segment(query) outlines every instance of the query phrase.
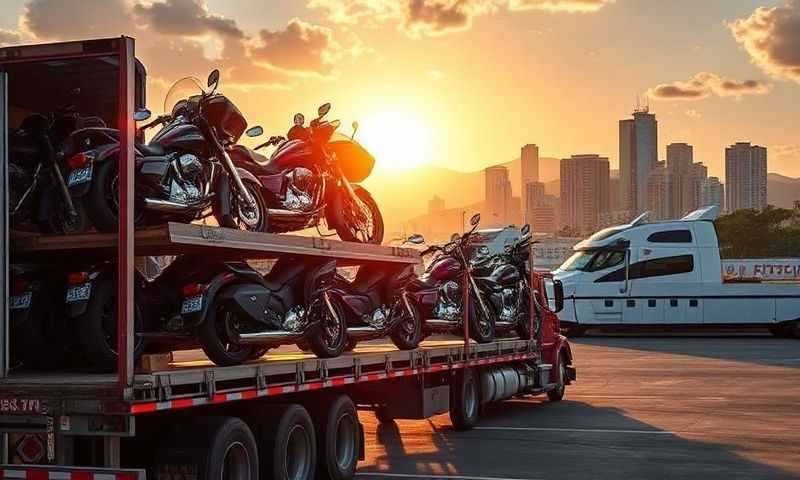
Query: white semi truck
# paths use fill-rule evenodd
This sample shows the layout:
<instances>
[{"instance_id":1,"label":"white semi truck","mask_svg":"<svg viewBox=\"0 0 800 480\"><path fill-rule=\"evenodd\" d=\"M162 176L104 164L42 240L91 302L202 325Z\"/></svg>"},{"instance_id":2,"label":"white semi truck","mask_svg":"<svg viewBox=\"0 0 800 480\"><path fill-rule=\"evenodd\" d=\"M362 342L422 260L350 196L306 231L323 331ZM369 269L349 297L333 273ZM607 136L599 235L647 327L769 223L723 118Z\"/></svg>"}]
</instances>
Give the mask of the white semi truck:
<instances>
[{"instance_id":1,"label":"white semi truck","mask_svg":"<svg viewBox=\"0 0 800 480\"><path fill-rule=\"evenodd\" d=\"M575 253L553 273L563 283L566 300L565 308L560 314L561 323L574 335L582 334L587 327L640 326L767 326L774 335L800 337L800 286L796 283L766 283L754 278L749 281L725 281L714 220L718 217L718 207L706 207L691 213L680 220L648 223L646 213L630 223L601 230L574 247Z\"/></svg>"}]
</instances>

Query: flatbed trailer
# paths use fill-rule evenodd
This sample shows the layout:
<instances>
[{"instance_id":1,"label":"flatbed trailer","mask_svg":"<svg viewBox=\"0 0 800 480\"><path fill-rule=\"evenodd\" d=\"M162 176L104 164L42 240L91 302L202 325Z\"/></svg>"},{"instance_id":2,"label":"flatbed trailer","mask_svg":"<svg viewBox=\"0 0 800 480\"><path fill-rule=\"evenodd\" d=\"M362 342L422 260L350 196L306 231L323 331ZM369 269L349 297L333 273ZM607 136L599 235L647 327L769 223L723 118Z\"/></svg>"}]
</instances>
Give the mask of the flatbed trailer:
<instances>
[{"instance_id":1,"label":"flatbed trailer","mask_svg":"<svg viewBox=\"0 0 800 480\"><path fill-rule=\"evenodd\" d=\"M0 49L0 198L4 199L0 214L0 228L4 232L0 297L0 478L102 480L265 478L286 479L353 478L358 458L363 457L364 436L355 408L373 410L382 423L398 418L419 419L449 412L455 428L468 429L477 421L482 405L519 395L547 394L553 401L562 398L566 384L575 378L571 351L559 328L557 316L547 308L550 292L545 286L545 275L531 273L532 285L544 304L539 335L530 340L502 339L480 345L469 340L467 321L463 338L430 339L414 350L400 351L383 341L368 342L337 358L320 359L292 347L282 347L246 364L228 367L215 366L198 350L175 353L171 363L144 368L133 361L134 257L198 253L233 259L267 259L290 255L336 258L338 266L355 266L366 263L420 263L417 252L399 247L366 245L302 236L244 232L212 226L173 223L135 232L133 225L133 111L135 58L133 38L120 38ZM120 131L120 233L53 236L9 231L7 212L7 138L9 111L9 86L15 83L14 71L33 72L42 77L37 62L57 69L73 61L91 64L93 77L117 79L113 86L105 85L102 94L109 97L116 90L117 127ZM11 369L8 312L8 262L55 263L67 257L117 260L118 272L117 343L119 355L115 373L102 374L71 370L37 372ZM82 69L70 67L69 74L80 75Z\"/></svg>"}]
</instances>

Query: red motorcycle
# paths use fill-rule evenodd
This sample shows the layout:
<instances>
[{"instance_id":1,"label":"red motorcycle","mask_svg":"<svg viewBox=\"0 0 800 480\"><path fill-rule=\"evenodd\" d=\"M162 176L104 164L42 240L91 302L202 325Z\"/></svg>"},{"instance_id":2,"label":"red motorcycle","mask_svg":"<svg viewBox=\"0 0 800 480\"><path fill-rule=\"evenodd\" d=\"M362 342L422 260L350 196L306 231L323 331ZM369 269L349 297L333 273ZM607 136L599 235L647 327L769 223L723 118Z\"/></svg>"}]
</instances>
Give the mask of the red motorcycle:
<instances>
[{"instance_id":1,"label":"red motorcycle","mask_svg":"<svg viewBox=\"0 0 800 480\"><path fill-rule=\"evenodd\" d=\"M369 192L357 183L366 179L374 168L375 158L353 139L357 126L355 122L353 136L348 137L335 132L341 124L338 120L328 121L324 119L331 107L328 102L318 109L318 117L305 126L303 114L295 114L293 126L286 137L274 136L253 150L238 144L231 149L231 157L236 165L249 171L258 178L267 206L267 231L278 233L318 227L323 220L345 241L380 244L384 235L384 224L380 210ZM255 151L273 145L278 146L269 158ZM248 134L254 136L263 133L262 127L253 127Z\"/></svg>"}]
</instances>

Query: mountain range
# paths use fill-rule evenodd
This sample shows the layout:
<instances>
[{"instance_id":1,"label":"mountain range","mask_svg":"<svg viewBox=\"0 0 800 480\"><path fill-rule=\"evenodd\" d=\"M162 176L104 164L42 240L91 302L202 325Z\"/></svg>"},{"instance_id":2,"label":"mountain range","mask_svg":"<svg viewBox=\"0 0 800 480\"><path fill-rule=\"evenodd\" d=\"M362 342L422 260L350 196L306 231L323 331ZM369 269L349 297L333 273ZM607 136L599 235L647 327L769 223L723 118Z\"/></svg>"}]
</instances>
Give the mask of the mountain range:
<instances>
[{"instance_id":1,"label":"mountain range","mask_svg":"<svg viewBox=\"0 0 800 480\"><path fill-rule=\"evenodd\" d=\"M465 172L433 165L423 165L409 170L396 172L376 171L364 184L374 196L383 213L387 233L399 231L403 222L428 212L428 201L437 196L445 201L445 208L452 208L479 203L484 197L484 174L483 170ZM800 200L800 178L793 178L774 173L768 173L768 203L782 208L792 208L795 200ZM559 177L560 173L559 158L540 157L540 180L545 183L546 193L559 196ZM513 195L519 197L521 189L521 164L519 158L511 161L499 164L508 168Z\"/></svg>"}]
</instances>

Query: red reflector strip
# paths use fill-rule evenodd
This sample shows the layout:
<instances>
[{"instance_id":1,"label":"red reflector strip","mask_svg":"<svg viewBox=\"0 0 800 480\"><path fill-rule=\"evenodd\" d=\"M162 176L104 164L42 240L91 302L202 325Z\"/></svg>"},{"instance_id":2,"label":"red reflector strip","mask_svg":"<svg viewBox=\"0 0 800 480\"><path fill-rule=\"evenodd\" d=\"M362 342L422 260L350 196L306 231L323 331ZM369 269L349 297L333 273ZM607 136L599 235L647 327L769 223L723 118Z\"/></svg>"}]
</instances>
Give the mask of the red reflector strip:
<instances>
[{"instance_id":1,"label":"red reflector strip","mask_svg":"<svg viewBox=\"0 0 800 480\"><path fill-rule=\"evenodd\" d=\"M144 478L144 471L137 473L134 471L129 471L121 472L108 469L101 469L96 471L58 467L52 467L52 470L45 466L39 467L26 467L17 468L8 468L0 469L0 480L112 480L138 480Z\"/></svg>"},{"instance_id":2,"label":"red reflector strip","mask_svg":"<svg viewBox=\"0 0 800 480\"><path fill-rule=\"evenodd\" d=\"M270 386L265 389L252 389L229 393L216 393L210 400L206 397L198 398L185 398L159 402L142 403L131 405L130 414L142 414L165 410L182 409L203 405L224 403L261 397L316 390L353 384L384 380L393 378L416 375L422 373L432 373L444 371L461 369L469 366L484 365L536 358L536 354L522 353L515 353L492 358L470 360L469 362L455 362L451 364L437 364L424 369L413 368L367 373L358 377L350 376L334 377L323 381L317 380L298 385L292 385Z\"/></svg>"}]
</instances>

